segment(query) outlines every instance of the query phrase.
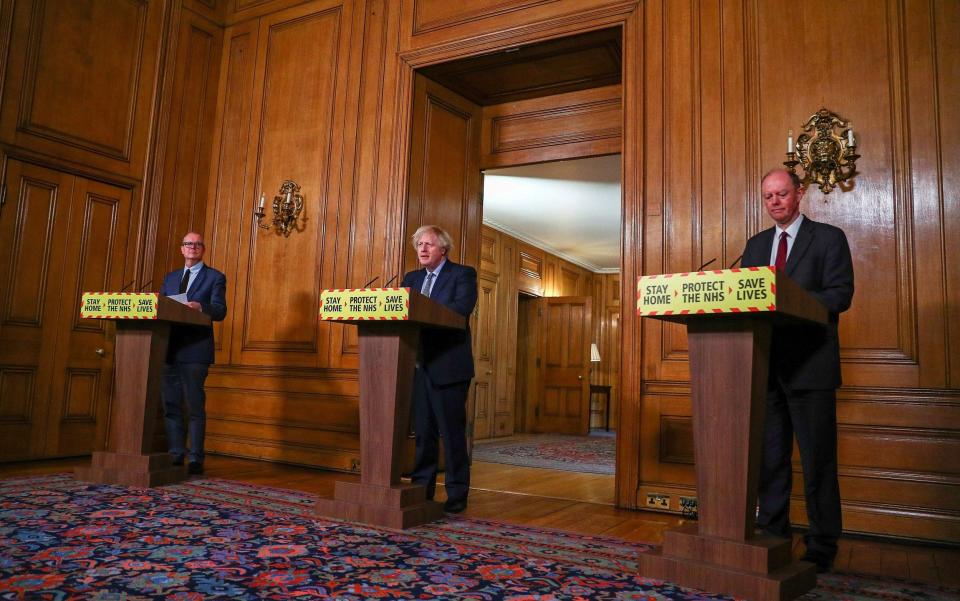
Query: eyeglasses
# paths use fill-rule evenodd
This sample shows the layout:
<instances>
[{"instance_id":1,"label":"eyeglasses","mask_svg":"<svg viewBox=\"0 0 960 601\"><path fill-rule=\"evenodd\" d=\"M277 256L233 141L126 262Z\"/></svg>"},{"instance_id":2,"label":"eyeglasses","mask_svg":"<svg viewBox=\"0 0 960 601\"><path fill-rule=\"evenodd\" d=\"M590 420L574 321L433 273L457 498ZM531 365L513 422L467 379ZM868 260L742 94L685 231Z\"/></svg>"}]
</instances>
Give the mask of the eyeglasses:
<instances>
[{"instance_id":1,"label":"eyeglasses","mask_svg":"<svg viewBox=\"0 0 960 601\"><path fill-rule=\"evenodd\" d=\"M192 248L197 249L195 248L200 248L204 247L204 243L202 242L183 242L182 245L183 247Z\"/></svg>"}]
</instances>

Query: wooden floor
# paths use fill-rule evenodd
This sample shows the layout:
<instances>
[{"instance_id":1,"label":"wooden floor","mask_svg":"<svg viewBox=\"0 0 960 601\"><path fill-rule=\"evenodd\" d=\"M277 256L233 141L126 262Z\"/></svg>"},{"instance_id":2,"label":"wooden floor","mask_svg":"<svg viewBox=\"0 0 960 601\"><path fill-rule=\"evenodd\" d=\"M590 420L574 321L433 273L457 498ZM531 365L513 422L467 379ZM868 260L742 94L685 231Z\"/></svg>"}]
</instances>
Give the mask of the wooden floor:
<instances>
[{"instance_id":1,"label":"wooden floor","mask_svg":"<svg viewBox=\"0 0 960 601\"><path fill-rule=\"evenodd\" d=\"M683 523L681 518L668 514L617 509L613 505L613 476L607 476L518 467L479 462L473 466L471 491L466 516L636 541L660 543L664 529ZM960 549L847 538L841 540L836 570L901 578L960 589ZM205 475L309 492L331 498L336 480L358 480L357 476L302 467L220 456L209 456ZM89 463L84 459L0 464L0 478L62 472ZM803 549L799 536L795 536L794 550L798 557ZM442 486L438 491L438 501L443 499Z\"/></svg>"}]
</instances>

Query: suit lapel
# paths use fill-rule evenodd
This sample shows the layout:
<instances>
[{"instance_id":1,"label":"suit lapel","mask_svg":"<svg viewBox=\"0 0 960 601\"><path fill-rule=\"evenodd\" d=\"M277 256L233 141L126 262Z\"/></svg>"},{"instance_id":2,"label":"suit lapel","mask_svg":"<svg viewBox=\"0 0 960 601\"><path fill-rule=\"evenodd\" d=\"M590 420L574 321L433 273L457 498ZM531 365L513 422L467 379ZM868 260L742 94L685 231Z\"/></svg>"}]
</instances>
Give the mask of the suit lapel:
<instances>
[{"instance_id":1,"label":"suit lapel","mask_svg":"<svg viewBox=\"0 0 960 601\"><path fill-rule=\"evenodd\" d=\"M774 237L776 233L776 226L762 232L762 237L760 240L763 253L758 259L757 265L767 265L770 261L770 255Z\"/></svg>"},{"instance_id":2,"label":"suit lapel","mask_svg":"<svg viewBox=\"0 0 960 601\"><path fill-rule=\"evenodd\" d=\"M438 293L442 291L447 281L449 281L451 271L452 263L448 260L434 281L431 290L431 298L435 297Z\"/></svg>"},{"instance_id":3,"label":"suit lapel","mask_svg":"<svg viewBox=\"0 0 960 601\"><path fill-rule=\"evenodd\" d=\"M414 272L414 277L412 283L412 289L417 292L421 292L426 275L426 269L421 269Z\"/></svg>"},{"instance_id":4,"label":"suit lapel","mask_svg":"<svg viewBox=\"0 0 960 601\"><path fill-rule=\"evenodd\" d=\"M786 266L786 272L788 276L792 275L803 256L809 248L815 236L815 229L814 222L805 216L801 225L796 239L791 250Z\"/></svg>"}]
</instances>

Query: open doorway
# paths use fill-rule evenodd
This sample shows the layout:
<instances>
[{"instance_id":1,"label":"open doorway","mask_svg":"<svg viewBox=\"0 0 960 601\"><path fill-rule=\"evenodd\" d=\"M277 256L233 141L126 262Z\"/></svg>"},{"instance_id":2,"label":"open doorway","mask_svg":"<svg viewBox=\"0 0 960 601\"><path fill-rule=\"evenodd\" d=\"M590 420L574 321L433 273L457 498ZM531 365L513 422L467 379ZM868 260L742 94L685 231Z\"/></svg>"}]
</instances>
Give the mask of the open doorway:
<instances>
[{"instance_id":1,"label":"open doorway","mask_svg":"<svg viewBox=\"0 0 960 601\"><path fill-rule=\"evenodd\" d=\"M604 438L613 461L619 391L619 340L620 192L622 32L618 26L417 69L415 74L407 223L409 232L424 223L436 223L455 235L454 259L478 267L479 306L472 322L477 376L472 385L467 427L476 445L513 436L569 436L587 440ZM483 460L475 460L472 485L569 498L561 485L580 475L547 467L512 478L522 466L501 465L487 481ZM519 182L553 183L554 189L528 215L529 227L495 215L493 195L482 180L493 182L508 179L516 190ZM590 229L599 223L596 198L573 200L575 188L596 186L599 172L614 189L613 225L599 235ZM599 502L614 502L614 475L584 473L604 481L584 488L605 491ZM614 248L613 258L603 266L588 258L598 244ZM547 218L559 217L562 200L580 214L567 215L568 225ZM525 193L507 205L531 207L533 197ZM554 483L553 490L523 488L536 480ZM546 449L541 445L532 452L542 456Z\"/></svg>"},{"instance_id":2,"label":"open doorway","mask_svg":"<svg viewBox=\"0 0 960 601\"><path fill-rule=\"evenodd\" d=\"M478 387L506 370L507 376L489 384L497 393L477 395L474 408L473 484L475 488L613 504L617 421L615 396L619 365L619 283L621 211L620 160L619 154L488 170L484 171L482 248L492 248L496 262L481 254L481 288L492 285L505 289L491 299L497 306L480 308L496 317L494 323L478 320Z\"/></svg>"}]
</instances>

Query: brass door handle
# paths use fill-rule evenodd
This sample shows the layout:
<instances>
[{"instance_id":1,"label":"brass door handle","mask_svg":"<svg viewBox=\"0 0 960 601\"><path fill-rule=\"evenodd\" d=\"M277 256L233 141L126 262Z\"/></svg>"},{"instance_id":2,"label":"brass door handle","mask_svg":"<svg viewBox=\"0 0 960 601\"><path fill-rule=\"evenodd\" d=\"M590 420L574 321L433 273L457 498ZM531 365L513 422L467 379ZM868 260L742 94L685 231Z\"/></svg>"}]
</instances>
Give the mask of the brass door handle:
<instances>
[{"instance_id":1,"label":"brass door handle","mask_svg":"<svg viewBox=\"0 0 960 601\"><path fill-rule=\"evenodd\" d=\"M99 348L94 351L94 352L101 357L104 357L106 353L104 349L103 348Z\"/></svg>"},{"instance_id":2,"label":"brass door handle","mask_svg":"<svg viewBox=\"0 0 960 601\"><path fill-rule=\"evenodd\" d=\"M486 375L491 375L493 373L492 370L487 370L486 373Z\"/></svg>"}]
</instances>

